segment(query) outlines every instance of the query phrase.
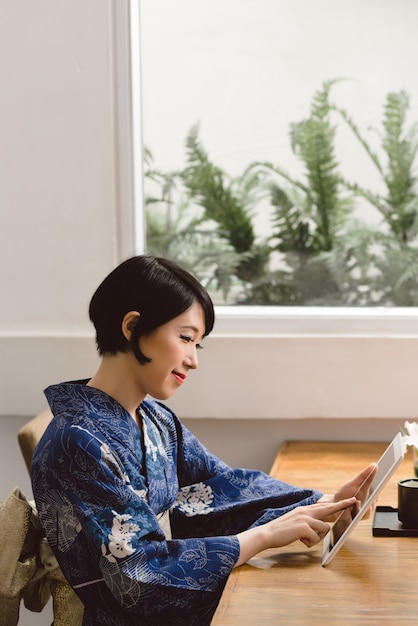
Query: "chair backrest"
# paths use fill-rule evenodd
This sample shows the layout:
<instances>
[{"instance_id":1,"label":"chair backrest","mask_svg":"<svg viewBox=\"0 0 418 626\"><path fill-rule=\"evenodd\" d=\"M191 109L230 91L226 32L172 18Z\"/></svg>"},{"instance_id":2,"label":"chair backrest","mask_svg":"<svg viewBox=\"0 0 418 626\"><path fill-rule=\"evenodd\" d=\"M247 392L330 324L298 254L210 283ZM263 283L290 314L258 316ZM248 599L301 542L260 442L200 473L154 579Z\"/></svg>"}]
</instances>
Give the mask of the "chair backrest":
<instances>
[{"instance_id":1,"label":"chair backrest","mask_svg":"<svg viewBox=\"0 0 418 626\"><path fill-rule=\"evenodd\" d=\"M53 417L51 411L47 409L26 423L18 432L18 442L26 465L29 473L30 473L33 454L36 446L43 434L47 426Z\"/></svg>"},{"instance_id":2,"label":"chair backrest","mask_svg":"<svg viewBox=\"0 0 418 626\"><path fill-rule=\"evenodd\" d=\"M78 597L65 578L60 568L59 567L47 573L53 602L54 626L82 626L84 609L82 604ZM41 438L53 416L51 411L47 409L26 423L18 432L18 442L26 465L30 475L31 469L31 463L35 447Z\"/></svg>"}]
</instances>

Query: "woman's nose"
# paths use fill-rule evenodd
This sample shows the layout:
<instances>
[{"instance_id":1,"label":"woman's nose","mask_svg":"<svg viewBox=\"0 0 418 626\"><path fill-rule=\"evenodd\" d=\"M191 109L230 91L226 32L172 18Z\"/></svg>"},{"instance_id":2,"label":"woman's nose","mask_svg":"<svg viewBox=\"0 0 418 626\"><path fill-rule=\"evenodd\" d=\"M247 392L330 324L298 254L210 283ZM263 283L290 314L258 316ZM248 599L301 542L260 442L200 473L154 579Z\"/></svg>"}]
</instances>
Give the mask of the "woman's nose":
<instances>
[{"instance_id":1,"label":"woman's nose","mask_svg":"<svg viewBox=\"0 0 418 626\"><path fill-rule=\"evenodd\" d=\"M190 351L187 355L185 359L185 364L191 369L197 369L199 364L198 361L197 351L196 346L192 344Z\"/></svg>"}]
</instances>

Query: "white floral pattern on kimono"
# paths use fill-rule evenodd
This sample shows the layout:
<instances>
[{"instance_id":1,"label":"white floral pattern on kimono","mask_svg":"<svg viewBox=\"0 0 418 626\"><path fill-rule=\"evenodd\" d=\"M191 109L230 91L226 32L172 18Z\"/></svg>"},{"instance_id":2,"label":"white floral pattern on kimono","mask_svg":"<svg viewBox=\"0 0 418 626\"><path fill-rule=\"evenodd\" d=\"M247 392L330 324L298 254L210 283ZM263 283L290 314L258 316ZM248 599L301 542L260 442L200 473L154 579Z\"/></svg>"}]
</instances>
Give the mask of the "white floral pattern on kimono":
<instances>
[{"instance_id":1,"label":"white floral pattern on kimono","mask_svg":"<svg viewBox=\"0 0 418 626\"><path fill-rule=\"evenodd\" d=\"M135 537L136 532L140 530L139 526L131 521L133 516L129 515L121 515L115 512L111 532L108 536L109 542L107 545L102 543L102 553L109 561L116 562L116 559L121 559L134 553L135 551L131 544L132 539Z\"/></svg>"},{"instance_id":2,"label":"white floral pattern on kimono","mask_svg":"<svg viewBox=\"0 0 418 626\"><path fill-rule=\"evenodd\" d=\"M211 511L211 505L214 499L214 495L211 487L203 483L199 483L197 484L181 488L177 496L175 506L178 510L188 516L207 514Z\"/></svg>"}]
</instances>

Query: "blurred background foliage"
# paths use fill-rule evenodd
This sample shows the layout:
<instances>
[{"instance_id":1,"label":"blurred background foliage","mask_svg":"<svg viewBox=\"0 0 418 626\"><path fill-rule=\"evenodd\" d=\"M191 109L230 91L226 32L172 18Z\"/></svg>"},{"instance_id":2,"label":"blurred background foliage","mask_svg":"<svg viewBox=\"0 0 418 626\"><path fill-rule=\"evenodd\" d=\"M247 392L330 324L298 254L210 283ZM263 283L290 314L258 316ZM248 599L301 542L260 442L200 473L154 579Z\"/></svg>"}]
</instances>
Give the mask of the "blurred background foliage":
<instances>
[{"instance_id":1,"label":"blurred background foliage","mask_svg":"<svg viewBox=\"0 0 418 626\"><path fill-rule=\"evenodd\" d=\"M383 106L381 128L375 129L379 144L375 148L346 110L332 102L332 88L337 80L329 80L313 96L308 117L290 125L289 134L292 150L301 166L301 178L292 177L280 164L254 161L237 177L232 177L212 161L199 138L199 124L191 128L185 141L185 167L178 171L160 171L154 167L151 151L145 152L145 192L148 253L173 258L188 269L208 288L216 304L242 305L355 306L418 306L418 193L415 167L418 144L418 124L408 122L409 100L407 92L389 93ZM344 174L344 163L338 158L336 131L342 125L353 134L358 148L378 174L378 191L362 187ZM260 235L255 224L261 214L268 224L268 234ZM375 217L371 222L361 218L365 208Z\"/></svg>"}]
</instances>

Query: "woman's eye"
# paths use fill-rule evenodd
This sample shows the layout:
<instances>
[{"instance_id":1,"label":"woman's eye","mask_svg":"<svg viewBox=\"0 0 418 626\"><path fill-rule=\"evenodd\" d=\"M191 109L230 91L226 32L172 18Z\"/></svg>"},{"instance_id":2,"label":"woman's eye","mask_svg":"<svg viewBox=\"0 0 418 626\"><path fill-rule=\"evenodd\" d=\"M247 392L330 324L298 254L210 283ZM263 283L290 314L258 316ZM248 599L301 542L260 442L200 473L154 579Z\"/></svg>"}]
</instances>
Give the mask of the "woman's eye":
<instances>
[{"instance_id":1,"label":"woman's eye","mask_svg":"<svg viewBox=\"0 0 418 626\"><path fill-rule=\"evenodd\" d=\"M184 341L188 343L193 341L193 339L191 336L181 335L180 334L180 338ZM199 343L196 344L196 349L201 350L199 349L203 349L204 346L203 346Z\"/></svg>"}]
</instances>

